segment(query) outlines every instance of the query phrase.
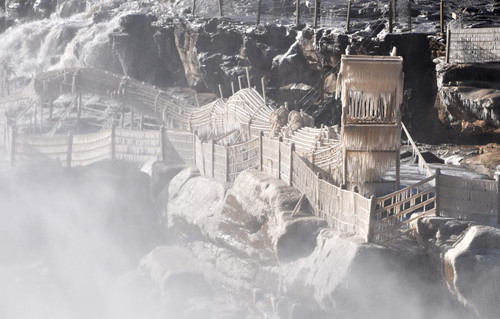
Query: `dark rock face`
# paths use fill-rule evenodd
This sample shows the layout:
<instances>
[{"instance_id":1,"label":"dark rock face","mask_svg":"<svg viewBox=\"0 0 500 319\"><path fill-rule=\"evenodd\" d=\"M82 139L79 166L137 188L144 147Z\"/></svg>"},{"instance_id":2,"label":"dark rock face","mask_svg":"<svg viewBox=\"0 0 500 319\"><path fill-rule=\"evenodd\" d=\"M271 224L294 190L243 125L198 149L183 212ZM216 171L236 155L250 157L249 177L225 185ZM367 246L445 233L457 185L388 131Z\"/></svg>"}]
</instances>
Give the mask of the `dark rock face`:
<instances>
[{"instance_id":1,"label":"dark rock face","mask_svg":"<svg viewBox=\"0 0 500 319\"><path fill-rule=\"evenodd\" d=\"M480 136L487 134L494 136L495 131L500 127L500 64L496 63L482 64L451 64L439 63L436 68L437 70L439 94L439 102L437 106L440 112L439 117L441 121L455 132L462 135L475 136Z\"/></svg>"}]
</instances>

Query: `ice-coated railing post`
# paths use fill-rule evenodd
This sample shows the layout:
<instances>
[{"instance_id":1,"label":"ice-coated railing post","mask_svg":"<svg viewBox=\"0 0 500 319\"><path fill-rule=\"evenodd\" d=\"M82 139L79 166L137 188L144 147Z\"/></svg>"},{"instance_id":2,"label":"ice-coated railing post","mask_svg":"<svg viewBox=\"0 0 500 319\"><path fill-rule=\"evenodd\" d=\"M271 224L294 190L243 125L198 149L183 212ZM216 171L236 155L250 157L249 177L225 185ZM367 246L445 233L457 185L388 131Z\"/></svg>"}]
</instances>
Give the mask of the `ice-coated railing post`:
<instances>
[{"instance_id":1,"label":"ice-coated railing post","mask_svg":"<svg viewBox=\"0 0 500 319\"><path fill-rule=\"evenodd\" d=\"M246 69L246 73L248 88L251 88L251 84L249 71L249 67L244 68Z\"/></svg>"},{"instance_id":2,"label":"ice-coated railing post","mask_svg":"<svg viewBox=\"0 0 500 319\"><path fill-rule=\"evenodd\" d=\"M230 180L230 165L229 148L227 144L225 147L226 154L225 152L225 168L226 182L229 182Z\"/></svg>"},{"instance_id":3,"label":"ice-coated railing post","mask_svg":"<svg viewBox=\"0 0 500 319\"><path fill-rule=\"evenodd\" d=\"M289 169L289 185L292 186L293 186L293 156L295 148L295 143L291 143L290 148L290 152Z\"/></svg>"},{"instance_id":4,"label":"ice-coated railing post","mask_svg":"<svg viewBox=\"0 0 500 319\"><path fill-rule=\"evenodd\" d=\"M495 175L495 179L497 183L496 185L497 199L497 224L500 224L500 177L499 175Z\"/></svg>"},{"instance_id":5,"label":"ice-coated railing post","mask_svg":"<svg viewBox=\"0 0 500 319\"><path fill-rule=\"evenodd\" d=\"M16 159L16 155L17 147L16 145L17 141L17 137L18 133L17 126L14 124L13 123L11 134L10 146L11 154L10 158L11 166L13 166L17 163L15 161Z\"/></svg>"},{"instance_id":6,"label":"ice-coated railing post","mask_svg":"<svg viewBox=\"0 0 500 319\"><path fill-rule=\"evenodd\" d=\"M278 171L277 178L280 179L281 179L281 145L283 141L283 140L282 136L279 136L278 151Z\"/></svg>"},{"instance_id":7,"label":"ice-coated railing post","mask_svg":"<svg viewBox=\"0 0 500 319\"><path fill-rule=\"evenodd\" d=\"M439 199L440 194L439 196L440 191L439 190L440 186L439 179L440 181L441 172L440 168L436 168L435 173L435 215L439 217L440 216L441 216L440 210Z\"/></svg>"},{"instance_id":8,"label":"ice-coated railing post","mask_svg":"<svg viewBox=\"0 0 500 319\"><path fill-rule=\"evenodd\" d=\"M215 178L215 172L214 168L215 160L215 141L213 138L211 141L211 161L212 163L211 168L211 172L212 178Z\"/></svg>"},{"instance_id":9,"label":"ice-coated railing post","mask_svg":"<svg viewBox=\"0 0 500 319\"><path fill-rule=\"evenodd\" d=\"M192 135L193 141L193 164L196 168L197 166L197 159L196 161L197 155L196 151L197 139L197 130L193 131L193 137Z\"/></svg>"},{"instance_id":10,"label":"ice-coated railing post","mask_svg":"<svg viewBox=\"0 0 500 319\"><path fill-rule=\"evenodd\" d=\"M444 4L443 0L440 0L440 31L442 35L444 32Z\"/></svg>"},{"instance_id":11,"label":"ice-coated railing post","mask_svg":"<svg viewBox=\"0 0 500 319\"><path fill-rule=\"evenodd\" d=\"M144 127L144 115L141 111L140 115L140 119L139 126L140 131L143 131Z\"/></svg>"},{"instance_id":12,"label":"ice-coated railing post","mask_svg":"<svg viewBox=\"0 0 500 319\"><path fill-rule=\"evenodd\" d=\"M300 0L296 0L296 26L299 26L300 20Z\"/></svg>"},{"instance_id":13,"label":"ice-coated railing post","mask_svg":"<svg viewBox=\"0 0 500 319\"><path fill-rule=\"evenodd\" d=\"M243 88L242 85L242 76L241 75L239 76L238 77L239 90L241 90Z\"/></svg>"},{"instance_id":14,"label":"ice-coated railing post","mask_svg":"<svg viewBox=\"0 0 500 319\"><path fill-rule=\"evenodd\" d=\"M315 0L314 11L314 28L316 28L318 24L317 25L318 20L319 10L318 4L319 6L319 0Z\"/></svg>"},{"instance_id":15,"label":"ice-coated railing post","mask_svg":"<svg viewBox=\"0 0 500 319\"><path fill-rule=\"evenodd\" d=\"M377 221L376 221L375 217L376 205L376 198L373 194L370 198L370 203L369 220L367 237L366 239L367 243L373 243L374 241L375 226Z\"/></svg>"},{"instance_id":16,"label":"ice-coated railing post","mask_svg":"<svg viewBox=\"0 0 500 319\"><path fill-rule=\"evenodd\" d=\"M223 15L223 0L218 0L219 10L219 16L222 17Z\"/></svg>"},{"instance_id":17,"label":"ice-coated railing post","mask_svg":"<svg viewBox=\"0 0 500 319\"><path fill-rule=\"evenodd\" d=\"M232 95L236 94L235 93L234 81L233 83L231 80L231 87Z\"/></svg>"},{"instance_id":18,"label":"ice-coated railing post","mask_svg":"<svg viewBox=\"0 0 500 319\"><path fill-rule=\"evenodd\" d=\"M256 24L258 25L260 24L261 8L261 0L258 0L257 5L257 20Z\"/></svg>"},{"instance_id":19,"label":"ice-coated railing post","mask_svg":"<svg viewBox=\"0 0 500 319\"><path fill-rule=\"evenodd\" d=\"M113 120L111 125L110 138L110 159L115 159L115 154L116 146L115 148L116 134L116 126L114 120Z\"/></svg>"},{"instance_id":20,"label":"ice-coated railing post","mask_svg":"<svg viewBox=\"0 0 500 319\"><path fill-rule=\"evenodd\" d=\"M166 129L164 125L163 124L160 128L160 134L161 152L161 157L163 162L166 162L167 160L168 154L167 156L166 137Z\"/></svg>"},{"instance_id":21,"label":"ice-coated railing post","mask_svg":"<svg viewBox=\"0 0 500 319\"><path fill-rule=\"evenodd\" d=\"M451 32L449 28L448 27L446 34L446 49L445 62L448 63L449 63L450 59L450 55L451 39Z\"/></svg>"},{"instance_id":22,"label":"ice-coated railing post","mask_svg":"<svg viewBox=\"0 0 500 319\"><path fill-rule=\"evenodd\" d=\"M81 117L82 103L82 97L80 93L77 98L77 132L81 131L80 130Z\"/></svg>"},{"instance_id":23,"label":"ice-coated railing post","mask_svg":"<svg viewBox=\"0 0 500 319\"><path fill-rule=\"evenodd\" d=\"M262 131L260 131L259 136L259 170L262 171L263 169L263 140L264 132Z\"/></svg>"},{"instance_id":24,"label":"ice-coated railing post","mask_svg":"<svg viewBox=\"0 0 500 319\"><path fill-rule=\"evenodd\" d=\"M220 83L218 86L219 90L220 98L223 99L224 98L222 89L222 85Z\"/></svg>"},{"instance_id":25,"label":"ice-coated railing post","mask_svg":"<svg viewBox=\"0 0 500 319\"><path fill-rule=\"evenodd\" d=\"M350 30L350 23L351 7L351 0L348 1L347 11L347 15L346 28L346 32L349 32Z\"/></svg>"},{"instance_id":26,"label":"ice-coated railing post","mask_svg":"<svg viewBox=\"0 0 500 319\"><path fill-rule=\"evenodd\" d=\"M266 103L266 94L265 79L266 78L262 77L261 78L262 94L264 102L265 105Z\"/></svg>"},{"instance_id":27,"label":"ice-coated railing post","mask_svg":"<svg viewBox=\"0 0 500 319\"><path fill-rule=\"evenodd\" d=\"M389 11L388 15L389 21L389 33L392 33L393 31L393 5L392 0L389 4Z\"/></svg>"},{"instance_id":28,"label":"ice-coated railing post","mask_svg":"<svg viewBox=\"0 0 500 319\"><path fill-rule=\"evenodd\" d=\"M67 154L67 158L66 165L68 168L71 167L72 162L72 158L73 134L74 133L70 132L68 134L68 143Z\"/></svg>"}]
</instances>

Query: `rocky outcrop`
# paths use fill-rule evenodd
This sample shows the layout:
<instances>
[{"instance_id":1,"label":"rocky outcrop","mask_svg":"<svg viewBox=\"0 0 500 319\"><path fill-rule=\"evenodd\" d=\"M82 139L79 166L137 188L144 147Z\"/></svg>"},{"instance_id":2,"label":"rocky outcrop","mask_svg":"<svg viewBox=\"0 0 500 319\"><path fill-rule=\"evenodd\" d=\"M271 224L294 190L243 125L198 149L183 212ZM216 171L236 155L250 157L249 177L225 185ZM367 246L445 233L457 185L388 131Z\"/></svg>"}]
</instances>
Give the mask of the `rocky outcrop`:
<instances>
[{"instance_id":1,"label":"rocky outcrop","mask_svg":"<svg viewBox=\"0 0 500 319\"><path fill-rule=\"evenodd\" d=\"M439 111L439 118L446 126L463 135L472 135L497 134L497 131L500 127L500 79L498 75L500 71L500 64L495 63L485 64L447 64L437 59L437 82L439 93L439 103L437 103Z\"/></svg>"},{"instance_id":2,"label":"rocky outcrop","mask_svg":"<svg viewBox=\"0 0 500 319\"><path fill-rule=\"evenodd\" d=\"M481 318L496 318L500 310L500 297L497 290L500 285L500 229L491 226L475 225L470 222L438 217L427 217L418 220L415 226L419 239L427 248L435 262L443 271L443 275L451 292L456 295L457 299Z\"/></svg>"}]
</instances>

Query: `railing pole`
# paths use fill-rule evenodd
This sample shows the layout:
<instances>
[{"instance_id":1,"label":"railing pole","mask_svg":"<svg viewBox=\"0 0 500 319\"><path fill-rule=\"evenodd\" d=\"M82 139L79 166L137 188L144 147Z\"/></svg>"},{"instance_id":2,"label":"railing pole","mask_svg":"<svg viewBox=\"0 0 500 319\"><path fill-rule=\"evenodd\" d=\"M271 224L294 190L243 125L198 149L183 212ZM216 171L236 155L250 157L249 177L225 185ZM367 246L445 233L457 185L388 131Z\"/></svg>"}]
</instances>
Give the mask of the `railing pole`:
<instances>
[{"instance_id":1,"label":"railing pole","mask_svg":"<svg viewBox=\"0 0 500 319\"><path fill-rule=\"evenodd\" d=\"M251 88L251 84L249 71L249 67L246 67L246 74L248 86L248 88Z\"/></svg>"},{"instance_id":2,"label":"railing pole","mask_svg":"<svg viewBox=\"0 0 500 319\"><path fill-rule=\"evenodd\" d=\"M377 222L375 217L376 203L376 198L373 194L370 198L370 204L369 221L369 225L367 237L367 242L369 243L373 243L375 238L374 237L374 230L376 222Z\"/></svg>"},{"instance_id":3,"label":"railing pole","mask_svg":"<svg viewBox=\"0 0 500 319\"><path fill-rule=\"evenodd\" d=\"M319 8L319 0L315 0L314 11L314 28L317 28L318 23L316 22L318 22Z\"/></svg>"},{"instance_id":4,"label":"railing pole","mask_svg":"<svg viewBox=\"0 0 500 319\"><path fill-rule=\"evenodd\" d=\"M295 143L291 143L290 148L290 152L289 169L289 185L292 186L293 186L293 156L295 148Z\"/></svg>"},{"instance_id":5,"label":"railing pole","mask_svg":"<svg viewBox=\"0 0 500 319\"><path fill-rule=\"evenodd\" d=\"M440 216L441 216L439 204L439 192L440 194L439 187L439 180L441 175L441 171L440 168L437 168L435 172L435 211L436 211L435 215L439 217Z\"/></svg>"},{"instance_id":6,"label":"railing pole","mask_svg":"<svg viewBox=\"0 0 500 319\"><path fill-rule=\"evenodd\" d=\"M72 158L73 134L74 133L70 132L68 134L68 142L67 157L67 161L66 165L68 168L72 166Z\"/></svg>"},{"instance_id":7,"label":"railing pole","mask_svg":"<svg viewBox=\"0 0 500 319\"><path fill-rule=\"evenodd\" d=\"M16 154L17 148L16 144L17 142L17 138L18 132L17 127L14 122L14 125L12 126L10 146L11 154L10 158L11 166L14 166L16 163Z\"/></svg>"},{"instance_id":8,"label":"railing pole","mask_svg":"<svg viewBox=\"0 0 500 319\"><path fill-rule=\"evenodd\" d=\"M409 32L413 31L412 30L412 19L411 15L412 5L411 1L413 0L408 0L408 24Z\"/></svg>"},{"instance_id":9,"label":"railing pole","mask_svg":"<svg viewBox=\"0 0 500 319\"><path fill-rule=\"evenodd\" d=\"M278 141L278 174L277 178L281 180L281 144L283 141L282 137L280 136Z\"/></svg>"},{"instance_id":10,"label":"railing pole","mask_svg":"<svg viewBox=\"0 0 500 319\"><path fill-rule=\"evenodd\" d=\"M239 90L241 90L243 88L242 85L242 76L241 75L239 76L238 77Z\"/></svg>"},{"instance_id":11,"label":"railing pole","mask_svg":"<svg viewBox=\"0 0 500 319\"><path fill-rule=\"evenodd\" d=\"M322 179L321 174L320 172L317 172L316 177L316 202L315 200L316 208L316 215L321 218L322 218L320 211L320 180Z\"/></svg>"},{"instance_id":12,"label":"railing pole","mask_svg":"<svg viewBox=\"0 0 500 319\"><path fill-rule=\"evenodd\" d=\"M450 29L447 29L446 36L446 51L445 62L448 63L449 63L450 59L450 55L451 39L451 33Z\"/></svg>"},{"instance_id":13,"label":"railing pole","mask_svg":"<svg viewBox=\"0 0 500 319\"><path fill-rule=\"evenodd\" d=\"M389 33L392 33L393 31L393 5L392 0L389 4L389 11L388 15L389 21Z\"/></svg>"},{"instance_id":14,"label":"railing pole","mask_svg":"<svg viewBox=\"0 0 500 319\"><path fill-rule=\"evenodd\" d=\"M134 122L134 112L132 106L130 109L130 125L129 129L132 130L133 130Z\"/></svg>"},{"instance_id":15,"label":"railing pole","mask_svg":"<svg viewBox=\"0 0 500 319\"><path fill-rule=\"evenodd\" d=\"M444 5L443 0L441 0L440 3L440 31L443 35L444 31Z\"/></svg>"},{"instance_id":16,"label":"railing pole","mask_svg":"<svg viewBox=\"0 0 500 319\"><path fill-rule=\"evenodd\" d=\"M81 117L82 101L82 97L80 93L77 98L77 132L81 131L80 130Z\"/></svg>"},{"instance_id":17,"label":"railing pole","mask_svg":"<svg viewBox=\"0 0 500 319\"><path fill-rule=\"evenodd\" d=\"M350 30L350 23L351 7L351 0L348 0L347 15L346 27L346 31L349 32Z\"/></svg>"},{"instance_id":18,"label":"railing pole","mask_svg":"<svg viewBox=\"0 0 500 319\"><path fill-rule=\"evenodd\" d=\"M49 120L50 124L52 124L53 116L53 100L51 99L49 99Z\"/></svg>"},{"instance_id":19,"label":"railing pole","mask_svg":"<svg viewBox=\"0 0 500 319\"><path fill-rule=\"evenodd\" d=\"M166 144L166 129L164 125L163 124L160 128L160 134L161 150L162 162L166 162L168 157Z\"/></svg>"},{"instance_id":20,"label":"railing pole","mask_svg":"<svg viewBox=\"0 0 500 319\"><path fill-rule=\"evenodd\" d=\"M192 15L195 16L196 4L196 0L193 0L192 9Z\"/></svg>"},{"instance_id":21,"label":"railing pole","mask_svg":"<svg viewBox=\"0 0 500 319\"><path fill-rule=\"evenodd\" d=\"M497 217L497 224L500 224L500 177L499 175L495 175L495 179L497 182Z\"/></svg>"},{"instance_id":22,"label":"railing pole","mask_svg":"<svg viewBox=\"0 0 500 319\"><path fill-rule=\"evenodd\" d=\"M257 20L256 24L258 25L260 24L261 8L261 0L258 0L257 5Z\"/></svg>"},{"instance_id":23,"label":"railing pole","mask_svg":"<svg viewBox=\"0 0 500 319\"><path fill-rule=\"evenodd\" d=\"M262 94L264 100L264 104L266 104L266 92L265 81L264 77L261 77Z\"/></svg>"},{"instance_id":24,"label":"railing pole","mask_svg":"<svg viewBox=\"0 0 500 319\"><path fill-rule=\"evenodd\" d=\"M296 0L296 26L299 26L300 20L300 0Z\"/></svg>"},{"instance_id":25,"label":"railing pole","mask_svg":"<svg viewBox=\"0 0 500 319\"><path fill-rule=\"evenodd\" d=\"M222 90L222 88L221 84L218 85L220 96L220 98L223 99L224 98Z\"/></svg>"},{"instance_id":26,"label":"railing pole","mask_svg":"<svg viewBox=\"0 0 500 319\"><path fill-rule=\"evenodd\" d=\"M231 82L231 85L232 95L236 94L235 93L235 91L234 82Z\"/></svg>"},{"instance_id":27,"label":"railing pole","mask_svg":"<svg viewBox=\"0 0 500 319\"><path fill-rule=\"evenodd\" d=\"M396 186L396 190L397 192L400 188L400 148L398 145L398 148L396 152Z\"/></svg>"},{"instance_id":28,"label":"railing pole","mask_svg":"<svg viewBox=\"0 0 500 319\"><path fill-rule=\"evenodd\" d=\"M197 154L196 150L197 136L197 130L193 131L193 163L196 168L197 166Z\"/></svg>"},{"instance_id":29,"label":"railing pole","mask_svg":"<svg viewBox=\"0 0 500 319\"><path fill-rule=\"evenodd\" d=\"M113 161L115 159L116 145L115 146L116 140L116 126L113 119L113 121L111 126L110 139L111 139L110 144L110 157Z\"/></svg>"},{"instance_id":30,"label":"railing pole","mask_svg":"<svg viewBox=\"0 0 500 319\"><path fill-rule=\"evenodd\" d=\"M228 146L225 147L226 153L226 163L225 168L226 182L229 182L230 180L230 169L229 171L230 165L229 148Z\"/></svg>"},{"instance_id":31,"label":"railing pole","mask_svg":"<svg viewBox=\"0 0 500 319\"><path fill-rule=\"evenodd\" d=\"M215 171L214 167L215 161L215 141L213 138L211 141L211 159L212 163L211 167L212 173L212 178L215 178Z\"/></svg>"},{"instance_id":32,"label":"railing pole","mask_svg":"<svg viewBox=\"0 0 500 319\"><path fill-rule=\"evenodd\" d=\"M140 115L140 122L139 127L140 131L143 131L144 127L144 115L142 112Z\"/></svg>"},{"instance_id":33,"label":"railing pole","mask_svg":"<svg viewBox=\"0 0 500 319\"><path fill-rule=\"evenodd\" d=\"M219 8L219 16L222 17L223 15L223 0L218 0Z\"/></svg>"},{"instance_id":34,"label":"railing pole","mask_svg":"<svg viewBox=\"0 0 500 319\"><path fill-rule=\"evenodd\" d=\"M397 23L397 0L392 0L392 6L393 22L396 23Z\"/></svg>"},{"instance_id":35,"label":"railing pole","mask_svg":"<svg viewBox=\"0 0 500 319\"><path fill-rule=\"evenodd\" d=\"M259 170L262 171L263 169L263 140L264 132L262 131L260 131L259 138Z\"/></svg>"}]
</instances>

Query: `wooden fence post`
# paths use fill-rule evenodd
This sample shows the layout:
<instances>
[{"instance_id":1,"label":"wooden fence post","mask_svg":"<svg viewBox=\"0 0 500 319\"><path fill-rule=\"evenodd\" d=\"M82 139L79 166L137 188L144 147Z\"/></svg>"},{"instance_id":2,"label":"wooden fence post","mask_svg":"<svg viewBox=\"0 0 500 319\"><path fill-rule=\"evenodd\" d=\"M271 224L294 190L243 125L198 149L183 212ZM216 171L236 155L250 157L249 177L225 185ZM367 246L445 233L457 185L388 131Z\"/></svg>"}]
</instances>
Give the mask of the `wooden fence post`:
<instances>
[{"instance_id":1,"label":"wooden fence post","mask_svg":"<svg viewBox=\"0 0 500 319\"><path fill-rule=\"evenodd\" d=\"M249 67L246 67L246 74L248 86L248 88L251 88L251 84L249 71Z\"/></svg>"},{"instance_id":2,"label":"wooden fence post","mask_svg":"<svg viewBox=\"0 0 500 319\"><path fill-rule=\"evenodd\" d=\"M223 0L218 0L219 10L219 16L222 17L223 15Z\"/></svg>"},{"instance_id":3,"label":"wooden fence post","mask_svg":"<svg viewBox=\"0 0 500 319\"><path fill-rule=\"evenodd\" d=\"M242 76L241 75L239 76L238 77L239 90L241 90L243 88L242 85Z\"/></svg>"},{"instance_id":4,"label":"wooden fence post","mask_svg":"<svg viewBox=\"0 0 500 319\"><path fill-rule=\"evenodd\" d=\"M445 62L448 63L449 63L450 59L450 55L451 39L451 33L450 29L447 29L446 36L446 49Z\"/></svg>"},{"instance_id":5,"label":"wooden fence post","mask_svg":"<svg viewBox=\"0 0 500 319\"><path fill-rule=\"evenodd\" d=\"M281 137L280 135L278 142L278 174L277 178L280 179L281 179L281 145L283 141L282 135Z\"/></svg>"},{"instance_id":6,"label":"wooden fence post","mask_svg":"<svg viewBox=\"0 0 500 319\"><path fill-rule=\"evenodd\" d=\"M436 211L435 215L439 217L440 216L441 216L439 201L440 192L439 189L439 181L441 174L440 168L437 168L435 172L435 211Z\"/></svg>"},{"instance_id":7,"label":"wooden fence post","mask_svg":"<svg viewBox=\"0 0 500 319\"><path fill-rule=\"evenodd\" d=\"M49 121L51 125L53 118L53 100L51 99L49 99Z\"/></svg>"},{"instance_id":8,"label":"wooden fence post","mask_svg":"<svg viewBox=\"0 0 500 319\"><path fill-rule=\"evenodd\" d=\"M296 0L296 26L299 26L300 20L300 0Z\"/></svg>"},{"instance_id":9,"label":"wooden fence post","mask_svg":"<svg viewBox=\"0 0 500 319\"><path fill-rule=\"evenodd\" d=\"M346 31L349 32L350 30L350 22L351 6L351 0L348 0L347 15L346 27Z\"/></svg>"},{"instance_id":10,"label":"wooden fence post","mask_svg":"<svg viewBox=\"0 0 500 319\"><path fill-rule=\"evenodd\" d=\"M369 219L368 230L367 239L367 243L373 243L375 238L374 239L375 226L376 222L377 222L375 218L376 202L376 198L373 194L370 198L370 206Z\"/></svg>"},{"instance_id":11,"label":"wooden fence post","mask_svg":"<svg viewBox=\"0 0 500 319\"><path fill-rule=\"evenodd\" d=\"M319 0L315 0L314 11L314 28L318 27L317 26L317 22L318 20L319 9L318 4L319 6Z\"/></svg>"},{"instance_id":12,"label":"wooden fence post","mask_svg":"<svg viewBox=\"0 0 500 319\"><path fill-rule=\"evenodd\" d=\"M222 88L221 84L218 85L220 96L220 98L223 99L224 98L222 90Z\"/></svg>"},{"instance_id":13,"label":"wooden fence post","mask_svg":"<svg viewBox=\"0 0 500 319\"><path fill-rule=\"evenodd\" d=\"M317 172L316 177L316 215L321 218L322 218L320 210L320 180L322 179L321 174L320 172Z\"/></svg>"},{"instance_id":14,"label":"wooden fence post","mask_svg":"<svg viewBox=\"0 0 500 319\"><path fill-rule=\"evenodd\" d=\"M130 125L129 129L131 130L135 129L133 128L134 126L134 115L133 108L130 108Z\"/></svg>"},{"instance_id":15,"label":"wooden fence post","mask_svg":"<svg viewBox=\"0 0 500 319\"><path fill-rule=\"evenodd\" d=\"M264 77L261 77L261 78L262 94L264 102L265 105L266 103L266 92L265 81Z\"/></svg>"},{"instance_id":16,"label":"wooden fence post","mask_svg":"<svg viewBox=\"0 0 500 319\"><path fill-rule=\"evenodd\" d=\"M196 0L193 0L192 9L192 15L195 16L196 4Z\"/></svg>"},{"instance_id":17,"label":"wooden fence post","mask_svg":"<svg viewBox=\"0 0 500 319\"><path fill-rule=\"evenodd\" d=\"M293 156L295 148L295 143L291 143L290 148L290 153L289 170L289 185L292 186L293 186Z\"/></svg>"},{"instance_id":18,"label":"wooden fence post","mask_svg":"<svg viewBox=\"0 0 500 319\"><path fill-rule=\"evenodd\" d=\"M194 131L193 132L193 163L196 168L197 166L197 154L196 150L197 138L197 130L196 130Z\"/></svg>"},{"instance_id":19,"label":"wooden fence post","mask_svg":"<svg viewBox=\"0 0 500 319\"><path fill-rule=\"evenodd\" d=\"M17 127L15 124L12 126L10 146L11 154L10 158L11 166L14 166L16 163L16 154L17 148L16 144L17 142L17 138L18 132Z\"/></svg>"},{"instance_id":20,"label":"wooden fence post","mask_svg":"<svg viewBox=\"0 0 500 319\"><path fill-rule=\"evenodd\" d=\"M259 170L262 171L263 169L263 140L264 132L262 131L260 131L259 138Z\"/></svg>"},{"instance_id":21,"label":"wooden fence post","mask_svg":"<svg viewBox=\"0 0 500 319\"><path fill-rule=\"evenodd\" d=\"M111 127L110 137L111 141L110 142L110 157L113 161L115 159L116 145L115 146L116 140L116 126L114 120L113 121Z\"/></svg>"},{"instance_id":22,"label":"wooden fence post","mask_svg":"<svg viewBox=\"0 0 500 319\"><path fill-rule=\"evenodd\" d=\"M225 151L226 149L226 165L225 163L226 182L229 182L230 180L230 161L229 152L229 148L226 144Z\"/></svg>"},{"instance_id":23,"label":"wooden fence post","mask_svg":"<svg viewBox=\"0 0 500 319\"><path fill-rule=\"evenodd\" d=\"M81 115L82 103L82 97L80 93L77 98L77 132L81 131L80 130Z\"/></svg>"},{"instance_id":24,"label":"wooden fence post","mask_svg":"<svg viewBox=\"0 0 500 319\"><path fill-rule=\"evenodd\" d=\"M160 128L160 134L161 150L162 162L166 162L168 157L166 143L166 130L164 125L163 124Z\"/></svg>"},{"instance_id":25,"label":"wooden fence post","mask_svg":"<svg viewBox=\"0 0 500 319\"><path fill-rule=\"evenodd\" d=\"M211 159L212 163L211 168L212 173L211 171L212 178L215 178L215 171L214 167L215 161L215 141L213 138L211 141Z\"/></svg>"},{"instance_id":26,"label":"wooden fence post","mask_svg":"<svg viewBox=\"0 0 500 319\"><path fill-rule=\"evenodd\" d=\"M258 0L257 3L257 20L256 24L258 25L260 24L261 8L261 0Z\"/></svg>"},{"instance_id":27,"label":"wooden fence post","mask_svg":"<svg viewBox=\"0 0 500 319\"><path fill-rule=\"evenodd\" d=\"M412 6L411 1L413 0L408 0L408 28L410 33L412 30L412 18L411 14Z\"/></svg>"},{"instance_id":28,"label":"wooden fence post","mask_svg":"<svg viewBox=\"0 0 500 319\"><path fill-rule=\"evenodd\" d=\"M444 5L443 0L441 0L440 3L440 31L443 35L444 31Z\"/></svg>"},{"instance_id":29,"label":"wooden fence post","mask_svg":"<svg viewBox=\"0 0 500 319\"><path fill-rule=\"evenodd\" d=\"M67 167L71 167L72 161L72 154L73 138L73 134L74 133L70 132L68 134L68 141L67 158Z\"/></svg>"},{"instance_id":30,"label":"wooden fence post","mask_svg":"<svg viewBox=\"0 0 500 319\"><path fill-rule=\"evenodd\" d=\"M497 217L497 224L500 224L500 177L499 175L495 175L495 179L497 182Z\"/></svg>"},{"instance_id":31,"label":"wooden fence post","mask_svg":"<svg viewBox=\"0 0 500 319\"><path fill-rule=\"evenodd\" d=\"M388 15L389 21L389 33L392 33L393 31L393 5L392 0L389 4L389 11Z\"/></svg>"}]
</instances>

